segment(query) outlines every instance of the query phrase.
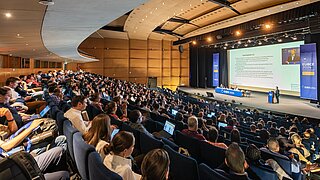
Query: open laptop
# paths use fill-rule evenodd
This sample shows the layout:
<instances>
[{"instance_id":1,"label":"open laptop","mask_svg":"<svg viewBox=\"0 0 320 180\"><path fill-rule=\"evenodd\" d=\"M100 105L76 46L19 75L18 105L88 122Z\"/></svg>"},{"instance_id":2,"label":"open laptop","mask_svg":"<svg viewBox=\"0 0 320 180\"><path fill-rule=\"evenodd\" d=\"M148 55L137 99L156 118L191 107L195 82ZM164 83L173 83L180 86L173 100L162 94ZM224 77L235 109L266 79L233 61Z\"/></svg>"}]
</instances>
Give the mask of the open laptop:
<instances>
[{"instance_id":1,"label":"open laptop","mask_svg":"<svg viewBox=\"0 0 320 180\"><path fill-rule=\"evenodd\" d=\"M160 137L169 138L173 135L173 133L175 128L175 124L174 124L167 120L165 123L163 130L162 130L158 133L162 136Z\"/></svg>"},{"instance_id":2,"label":"open laptop","mask_svg":"<svg viewBox=\"0 0 320 180\"><path fill-rule=\"evenodd\" d=\"M212 118L215 114L215 112L212 112L208 114L207 115L208 118Z\"/></svg>"},{"instance_id":3,"label":"open laptop","mask_svg":"<svg viewBox=\"0 0 320 180\"><path fill-rule=\"evenodd\" d=\"M30 119L27 121L31 121L35 119L43 118L48 112L51 108L49 108L51 107L47 105L40 113L41 114L37 114L31 115Z\"/></svg>"},{"instance_id":4,"label":"open laptop","mask_svg":"<svg viewBox=\"0 0 320 180\"><path fill-rule=\"evenodd\" d=\"M218 122L218 127L220 131L221 127L226 127L228 125L226 124L228 123Z\"/></svg>"},{"instance_id":5,"label":"open laptop","mask_svg":"<svg viewBox=\"0 0 320 180\"><path fill-rule=\"evenodd\" d=\"M111 140L112 140L114 136L118 133L120 129L114 129L111 134Z\"/></svg>"},{"instance_id":6,"label":"open laptop","mask_svg":"<svg viewBox=\"0 0 320 180\"><path fill-rule=\"evenodd\" d=\"M170 113L174 116L176 116L176 115L178 111L174 109L170 110L173 111Z\"/></svg>"}]
</instances>

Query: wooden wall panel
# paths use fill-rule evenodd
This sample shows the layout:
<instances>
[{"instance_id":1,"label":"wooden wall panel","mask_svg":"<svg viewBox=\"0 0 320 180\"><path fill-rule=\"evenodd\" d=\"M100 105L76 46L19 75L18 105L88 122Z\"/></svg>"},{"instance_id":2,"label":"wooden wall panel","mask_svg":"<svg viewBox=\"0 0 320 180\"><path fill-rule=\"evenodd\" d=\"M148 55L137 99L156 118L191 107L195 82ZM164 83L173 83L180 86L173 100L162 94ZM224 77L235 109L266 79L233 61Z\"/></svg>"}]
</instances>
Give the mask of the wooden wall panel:
<instances>
[{"instance_id":1,"label":"wooden wall panel","mask_svg":"<svg viewBox=\"0 0 320 180\"><path fill-rule=\"evenodd\" d=\"M161 47L162 41L158 40L154 40L150 39L148 41L148 49L151 50L161 50L162 48Z\"/></svg>"},{"instance_id":2,"label":"wooden wall panel","mask_svg":"<svg viewBox=\"0 0 320 180\"><path fill-rule=\"evenodd\" d=\"M151 59L153 60L149 60L148 63L148 67L156 68L160 68L161 66L161 60L159 59L155 60Z\"/></svg>"},{"instance_id":3,"label":"wooden wall panel","mask_svg":"<svg viewBox=\"0 0 320 180\"><path fill-rule=\"evenodd\" d=\"M130 67L134 67L147 68L147 60L145 59L131 59L130 62Z\"/></svg>"},{"instance_id":4,"label":"wooden wall panel","mask_svg":"<svg viewBox=\"0 0 320 180\"><path fill-rule=\"evenodd\" d=\"M87 71L91 71L112 77L124 80L127 80L139 83L147 83L147 77L157 77L157 85L175 89L180 84L189 85L189 57L188 44L184 45L184 51L181 55L178 49L180 47L178 46L173 47L171 41L149 40L145 41L141 40L108 39L98 40L97 45L94 44L95 39L86 40L81 46L85 52L89 52L103 60L100 62L81 64L81 68Z\"/></svg>"},{"instance_id":5,"label":"wooden wall panel","mask_svg":"<svg viewBox=\"0 0 320 180\"><path fill-rule=\"evenodd\" d=\"M139 58L137 59L141 58L142 59L146 59L147 58L147 54L148 54L146 49L144 50L130 50L130 58Z\"/></svg>"},{"instance_id":6,"label":"wooden wall panel","mask_svg":"<svg viewBox=\"0 0 320 180\"><path fill-rule=\"evenodd\" d=\"M147 41L141 40L133 40L135 39L129 41L130 43L130 49L142 49L146 50L147 48Z\"/></svg>"},{"instance_id":7,"label":"wooden wall panel","mask_svg":"<svg viewBox=\"0 0 320 180\"><path fill-rule=\"evenodd\" d=\"M176 50L172 51L172 56L171 57L175 59L180 59L180 52Z\"/></svg>"},{"instance_id":8,"label":"wooden wall panel","mask_svg":"<svg viewBox=\"0 0 320 180\"><path fill-rule=\"evenodd\" d=\"M125 67L123 68L129 67L129 59L105 59L103 60L104 62L104 67L107 68L118 68Z\"/></svg>"},{"instance_id":9,"label":"wooden wall panel","mask_svg":"<svg viewBox=\"0 0 320 180\"><path fill-rule=\"evenodd\" d=\"M104 57L107 58L117 58L122 59L129 58L129 51L127 50L110 49L109 49L107 50L105 50L104 53Z\"/></svg>"},{"instance_id":10,"label":"wooden wall panel","mask_svg":"<svg viewBox=\"0 0 320 180\"><path fill-rule=\"evenodd\" d=\"M147 69L145 68L132 68L131 66L130 70L131 74L130 73L130 77L147 77Z\"/></svg>"},{"instance_id":11,"label":"wooden wall panel","mask_svg":"<svg viewBox=\"0 0 320 180\"><path fill-rule=\"evenodd\" d=\"M178 59L173 59L172 62L171 66L173 67L171 68L180 67L180 60L179 59L177 60Z\"/></svg>"},{"instance_id":12,"label":"wooden wall panel","mask_svg":"<svg viewBox=\"0 0 320 180\"><path fill-rule=\"evenodd\" d=\"M104 39L98 38L87 38L84 42L80 44L79 48L81 49L86 48L95 49L99 49L104 48Z\"/></svg>"},{"instance_id":13,"label":"wooden wall panel","mask_svg":"<svg viewBox=\"0 0 320 180\"><path fill-rule=\"evenodd\" d=\"M157 77L161 76L161 69L159 68L148 68L148 77Z\"/></svg>"},{"instance_id":14,"label":"wooden wall panel","mask_svg":"<svg viewBox=\"0 0 320 180\"><path fill-rule=\"evenodd\" d=\"M128 51L129 47L129 40L119 39L111 39L107 38L109 39L104 39L104 48L107 49L127 49Z\"/></svg>"},{"instance_id":15,"label":"wooden wall panel","mask_svg":"<svg viewBox=\"0 0 320 180\"><path fill-rule=\"evenodd\" d=\"M148 58L151 59L159 59L161 56L162 51L160 50L149 50L148 53Z\"/></svg>"}]
</instances>

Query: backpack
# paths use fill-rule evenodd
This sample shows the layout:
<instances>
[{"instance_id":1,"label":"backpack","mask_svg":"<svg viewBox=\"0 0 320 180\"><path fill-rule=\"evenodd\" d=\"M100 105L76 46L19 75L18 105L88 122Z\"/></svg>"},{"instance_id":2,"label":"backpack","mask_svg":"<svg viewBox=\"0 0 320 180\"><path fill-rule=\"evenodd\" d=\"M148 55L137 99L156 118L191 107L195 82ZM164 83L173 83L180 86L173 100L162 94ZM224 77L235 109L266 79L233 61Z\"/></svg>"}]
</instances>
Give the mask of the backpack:
<instances>
[{"instance_id":1,"label":"backpack","mask_svg":"<svg viewBox=\"0 0 320 180\"><path fill-rule=\"evenodd\" d=\"M7 180L11 179L22 180L26 179L41 180L45 180L45 178L39 167L37 163L31 154L30 154L26 152L22 151L14 154L8 157L6 157L0 160L0 174L1 180Z\"/></svg>"}]
</instances>

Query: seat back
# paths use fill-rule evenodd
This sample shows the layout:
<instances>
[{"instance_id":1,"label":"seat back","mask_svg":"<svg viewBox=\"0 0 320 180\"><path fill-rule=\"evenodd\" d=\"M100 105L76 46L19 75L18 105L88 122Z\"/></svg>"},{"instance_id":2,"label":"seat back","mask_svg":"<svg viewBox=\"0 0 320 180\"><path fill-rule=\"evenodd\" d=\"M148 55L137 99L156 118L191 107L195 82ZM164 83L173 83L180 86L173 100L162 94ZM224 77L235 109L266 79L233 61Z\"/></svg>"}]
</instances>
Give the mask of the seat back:
<instances>
[{"instance_id":1,"label":"seat back","mask_svg":"<svg viewBox=\"0 0 320 180\"><path fill-rule=\"evenodd\" d=\"M276 172L271 169L259 166L253 165L255 164L249 164L249 166L254 173L259 177L262 179L267 178L265 179L272 180L278 180L278 177Z\"/></svg>"},{"instance_id":2,"label":"seat back","mask_svg":"<svg viewBox=\"0 0 320 180\"><path fill-rule=\"evenodd\" d=\"M100 155L96 151L92 152L91 152L88 157L89 178L89 179L94 180L102 179L107 180L122 180L122 177L110 170L104 165Z\"/></svg>"},{"instance_id":3,"label":"seat back","mask_svg":"<svg viewBox=\"0 0 320 180\"><path fill-rule=\"evenodd\" d=\"M116 119L112 116L109 116L111 121L111 124L114 125L118 126L118 127L121 131L122 127L123 122Z\"/></svg>"},{"instance_id":4,"label":"seat back","mask_svg":"<svg viewBox=\"0 0 320 180\"><path fill-rule=\"evenodd\" d=\"M69 120L65 120L63 124L63 134L66 136L67 144L68 151L73 162L75 162L73 147L73 137L74 133L78 132L78 130L74 128Z\"/></svg>"},{"instance_id":5,"label":"seat back","mask_svg":"<svg viewBox=\"0 0 320 180\"><path fill-rule=\"evenodd\" d=\"M146 154L150 151L154 149L161 148L162 148L164 144L163 143L163 142L159 140L144 133L140 133L140 144L141 152L142 154Z\"/></svg>"},{"instance_id":6,"label":"seat back","mask_svg":"<svg viewBox=\"0 0 320 180\"><path fill-rule=\"evenodd\" d=\"M200 143L200 160L206 164L211 168L214 169L216 168L224 162L225 158L225 153L226 149L215 146L212 145L207 142L204 141Z\"/></svg>"},{"instance_id":7,"label":"seat back","mask_svg":"<svg viewBox=\"0 0 320 180\"><path fill-rule=\"evenodd\" d=\"M260 148L261 151L261 155L262 159L266 160L269 159L274 159L282 168L290 177L292 174L291 160L287 157L283 155L274 153L269 150L265 148Z\"/></svg>"},{"instance_id":8,"label":"seat back","mask_svg":"<svg viewBox=\"0 0 320 180\"><path fill-rule=\"evenodd\" d=\"M95 148L92 146L88 144L83 140L82 135L80 132L76 132L73 137L74 151L75 160L77 168L82 179L84 180L88 180L89 178L88 155L89 156L90 153L95 151Z\"/></svg>"},{"instance_id":9,"label":"seat back","mask_svg":"<svg viewBox=\"0 0 320 180\"><path fill-rule=\"evenodd\" d=\"M188 136L179 131L176 131L176 137L175 141L179 146L184 148L187 149L190 155L197 160L199 160L200 154L200 141L198 139L191 137Z\"/></svg>"},{"instance_id":10,"label":"seat back","mask_svg":"<svg viewBox=\"0 0 320 180\"><path fill-rule=\"evenodd\" d=\"M59 110L57 113L56 118L56 120L59 132L60 135L63 134L63 124L65 120L69 120L68 119L64 117L64 112L63 112Z\"/></svg>"},{"instance_id":11,"label":"seat back","mask_svg":"<svg viewBox=\"0 0 320 180\"><path fill-rule=\"evenodd\" d=\"M178 151L179 150L179 146L170 140L166 138L162 137L161 139L164 144L167 145L173 149L173 150Z\"/></svg>"},{"instance_id":12,"label":"seat back","mask_svg":"<svg viewBox=\"0 0 320 180\"><path fill-rule=\"evenodd\" d=\"M229 178L224 176L216 171L210 168L210 167L203 163L202 162L199 166L199 176L200 180L219 179L217 180L229 180Z\"/></svg>"},{"instance_id":13,"label":"seat back","mask_svg":"<svg viewBox=\"0 0 320 180\"><path fill-rule=\"evenodd\" d=\"M56 116L59 110L59 108L55 105L51 107L50 112L50 116L52 119L56 119Z\"/></svg>"},{"instance_id":14,"label":"seat back","mask_svg":"<svg viewBox=\"0 0 320 180\"><path fill-rule=\"evenodd\" d=\"M186 180L198 180L199 178L199 174L196 160L190 157L188 157L175 151L171 148L169 146L165 145L164 148L168 153L170 158L170 171L169 173L170 179L179 180L181 179Z\"/></svg>"}]
</instances>

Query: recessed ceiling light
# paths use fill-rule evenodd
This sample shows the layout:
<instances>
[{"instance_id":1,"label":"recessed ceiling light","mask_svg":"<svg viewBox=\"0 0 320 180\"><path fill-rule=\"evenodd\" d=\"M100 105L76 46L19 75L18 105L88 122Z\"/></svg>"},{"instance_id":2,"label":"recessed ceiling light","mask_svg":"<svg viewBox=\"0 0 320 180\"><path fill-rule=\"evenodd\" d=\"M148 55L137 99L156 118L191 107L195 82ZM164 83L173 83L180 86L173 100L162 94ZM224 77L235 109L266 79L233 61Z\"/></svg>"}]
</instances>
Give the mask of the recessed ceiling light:
<instances>
[{"instance_id":1,"label":"recessed ceiling light","mask_svg":"<svg viewBox=\"0 0 320 180\"><path fill-rule=\"evenodd\" d=\"M45 6L50 5L54 5L54 2L51 0L39 0L39 2L38 3L43 5L47 5Z\"/></svg>"},{"instance_id":2,"label":"recessed ceiling light","mask_svg":"<svg viewBox=\"0 0 320 180\"><path fill-rule=\"evenodd\" d=\"M5 16L8 18L12 17L12 14L10 13L5 13Z\"/></svg>"}]
</instances>

